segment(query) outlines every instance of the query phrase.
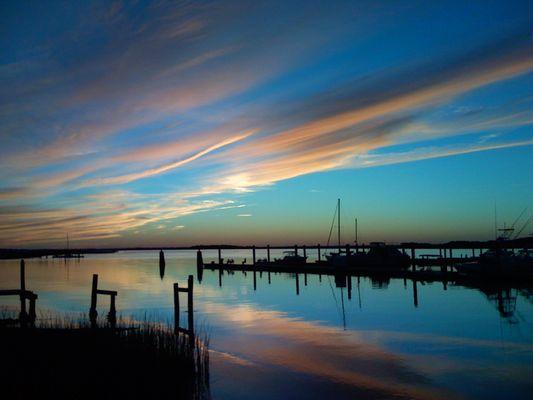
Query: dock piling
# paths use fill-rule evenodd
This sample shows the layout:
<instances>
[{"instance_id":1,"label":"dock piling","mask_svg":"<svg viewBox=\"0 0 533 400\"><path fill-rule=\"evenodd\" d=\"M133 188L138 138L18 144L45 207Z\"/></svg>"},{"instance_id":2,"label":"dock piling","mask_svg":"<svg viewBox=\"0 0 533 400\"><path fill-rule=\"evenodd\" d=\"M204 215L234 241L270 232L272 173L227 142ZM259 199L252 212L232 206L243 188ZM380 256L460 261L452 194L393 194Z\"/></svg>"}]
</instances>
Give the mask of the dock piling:
<instances>
[{"instance_id":1,"label":"dock piling","mask_svg":"<svg viewBox=\"0 0 533 400\"><path fill-rule=\"evenodd\" d=\"M21 321L25 321L28 315L27 316L26 309L26 300L25 293L26 289L25 280L25 263L24 259L21 259L20 264L20 288L21 292L20 297L21 308L19 317Z\"/></svg>"},{"instance_id":2,"label":"dock piling","mask_svg":"<svg viewBox=\"0 0 533 400\"><path fill-rule=\"evenodd\" d=\"M256 248L255 246L256 245L252 246L252 256L253 264L255 267L256 263Z\"/></svg>"},{"instance_id":3,"label":"dock piling","mask_svg":"<svg viewBox=\"0 0 533 400\"><path fill-rule=\"evenodd\" d=\"M188 279L188 293L187 291L188 297L188 327L190 335L193 336L194 334L193 303L193 283L194 285L193 276L189 274Z\"/></svg>"},{"instance_id":4,"label":"dock piling","mask_svg":"<svg viewBox=\"0 0 533 400\"><path fill-rule=\"evenodd\" d=\"M197 252L197 267L199 267L199 268L204 266L202 252L200 249Z\"/></svg>"},{"instance_id":5,"label":"dock piling","mask_svg":"<svg viewBox=\"0 0 533 400\"><path fill-rule=\"evenodd\" d=\"M91 322L92 327L96 327L96 319L98 314L96 309L97 301L97 292L98 280L98 276L97 274L93 274L92 282L91 297L91 305L89 313L89 317Z\"/></svg>"},{"instance_id":6,"label":"dock piling","mask_svg":"<svg viewBox=\"0 0 533 400\"><path fill-rule=\"evenodd\" d=\"M179 291L179 282L178 284L177 282L173 284L174 292L174 320L175 332L177 335L179 328L179 318L180 312Z\"/></svg>"}]
</instances>

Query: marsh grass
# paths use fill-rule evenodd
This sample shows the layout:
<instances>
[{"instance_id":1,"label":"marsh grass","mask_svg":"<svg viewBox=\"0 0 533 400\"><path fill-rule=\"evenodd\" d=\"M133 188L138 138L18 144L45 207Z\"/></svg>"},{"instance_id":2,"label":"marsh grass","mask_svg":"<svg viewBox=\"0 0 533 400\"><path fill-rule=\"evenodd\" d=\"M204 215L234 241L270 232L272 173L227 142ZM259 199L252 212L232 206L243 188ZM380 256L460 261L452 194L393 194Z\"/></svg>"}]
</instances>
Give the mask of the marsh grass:
<instances>
[{"instance_id":1,"label":"marsh grass","mask_svg":"<svg viewBox=\"0 0 533 400\"><path fill-rule=\"evenodd\" d=\"M176 399L209 398L209 363L208 340L195 337L192 341L188 335L176 335L169 324L151 321L118 320L116 329L104 324L96 329L92 329L85 315L60 315L56 314L40 315L34 328L19 328L14 322L16 318L11 310L0 310L0 318L10 323L0 324L0 351L3 369L7 371L0 394L3 398L16 399L45 398L86 399L120 399L124 398L147 399L162 397Z\"/></svg>"}]
</instances>

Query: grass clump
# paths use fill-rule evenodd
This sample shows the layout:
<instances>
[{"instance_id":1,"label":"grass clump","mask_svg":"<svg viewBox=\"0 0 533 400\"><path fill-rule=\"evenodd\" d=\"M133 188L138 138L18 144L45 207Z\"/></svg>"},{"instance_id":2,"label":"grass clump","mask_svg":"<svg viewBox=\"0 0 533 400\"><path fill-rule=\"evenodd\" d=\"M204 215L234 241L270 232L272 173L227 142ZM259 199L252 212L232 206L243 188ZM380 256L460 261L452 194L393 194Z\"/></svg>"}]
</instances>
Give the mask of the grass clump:
<instances>
[{"instance_id":1,"label":"grass clump","mask_svg":"<svg viewBox=\"0 0 533 400\"><path fill-rule=\"evenodd\" d=\"M0 324L0 352L4 366L9 373L3 379L2 397L12 399L54 398L65 399L149 399L153 398L198 399L209 397L209 378L207 341L181 334L177 336L168 325L146 321L141 323L120 321L115 329L108 326L92 329L85 318L57 317L38 319L36 326L31 328L22 328L7 324Z\"/></svg>"}]
</instances>

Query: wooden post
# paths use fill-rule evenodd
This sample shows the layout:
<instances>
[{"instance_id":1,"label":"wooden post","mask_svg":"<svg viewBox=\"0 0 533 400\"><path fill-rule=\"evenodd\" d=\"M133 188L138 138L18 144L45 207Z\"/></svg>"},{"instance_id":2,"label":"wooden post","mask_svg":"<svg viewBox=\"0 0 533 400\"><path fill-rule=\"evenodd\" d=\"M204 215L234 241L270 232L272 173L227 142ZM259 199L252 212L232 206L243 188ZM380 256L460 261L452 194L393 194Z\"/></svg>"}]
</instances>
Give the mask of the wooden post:
<instances>
[{"instance_id":1,"label":"wooden post","mask_svg":"<svg viewBox=\"0 0 533 400\"><path fill-rule=\"evenodd\" d=\"M187 291L188 297L188 326L189 334L192 335L194 334L194 329L193 308L193 276L189 274L188 281L188 293Z\"/></svg>"},{"instance_id":2,"label":"wooden post","mask_svg":"<svg viewBox=\"0 0 533 400\"><path fill-rule=\"evenodd\" d=\"M317 244L317 254L318 256L317 259L319 263L321 260L321 251L320 244Z\"/></svg>"},{"instance_id":3,"label":"wooden post","mask_svg":"<svg viewBox=\"0 0 533 400\"><path fill-rule=\"evenodd\" d=\"M307 286L307 273L304 273L304 286Z\"/></svg>"},{"instance_id":4,"label":"wooden post","mask_svg":"<svg viewBox=\"0 0 533 400\"><path fill-rule=\"evenodd\" d=\"M222 268L219 268L219 287L222 287L222 276L223 272Z\"/></svg>"},{"instance_id":5,"label":"wooden post","mask_svg":"<svg viewBox=\"0 0 533 400\"><path fill-rule=\"evenodd\" d=\"M25 290L26 292L25 279L25 263L24 259L21 259L20 264L20 291L21 289L20 297L21 309L19 317L20 321L24 323L27 317L26 308L26 297Z\"/></svg>"},{"instance_id":6,"label":"wooden post","mask_svg":"<svg viewBox=\"0 0 533 400\"><path fill-rule=\"evenodd\" d=\"M202 254L201 250L199 249L197 252L197 267L199 268L203 268L204 266Z\"/></svg>"},{"instance_id":7,"label":"wooden post","mask_svg":"<svg viewBox=\"0 0 533 400\"><path fill-rule=\"evenodd\" d=\"M415 248L411 248L411 256L412 270L415 271Z\"/></svg>"},{"instance_id":8,"label":"wooden post","mask_svg":"<svg viewBox=\"0 0 533 400\"><path fill-rule=\"evenodd\" d=\"M256 271L254 268L253 275L253 283L254 291L256 291L257 287L257 282Z\"/></svg>"},{"instance_id":9,"label":"wooden post","mask_svg":"<svg viewBox=\"0 0 533 400\"><path fill-rule=\"evenodd\" d=\"M164 267L165 265L165 259L163 250L161 249L159 253L159 265L160 267Z\"/></svg>"},{"instance_id":10,"label":"wooden post","mask_svg":"<svg viewBox=\"0 0 533 400\"><path fill-rule=\"evenodd\" d=\"M218 248L218 264L221 265L222 263L222 257L221 248Z\"/></svg>"},{"instance_id":11,"label":"wooden post","mask_svg":"<svg viewBox=\"0 0 533 400\"><path fill-rule=\"evenodd\" d=\"M269 264L271 260L270 255L270 245L267 245L267 260Z\"/></svg>"},{"instance_id":12,"label":"wooden post","mask_svg":"<svg viewBox=\"0 0 533 400\"><path fill-rule=\"evenodd\" d=\"M179 330L179 318L180 312L179 291L179 284L175 282L173 286L174 290L174 320L175 334L178 334Z\"/></svg>"},{"instance_id":13,"label":"wooden post","mask_svg":"<svg viewBox=\"0 0 533 400\"><path fill-rule=\"evenodd\" d=\"M417 307L418 307L418 296L417 287L417 283L415 279L413 279L413 296L414 306Z\"/></svg>"},{"instance_id":14,"label":"wooden post","mask_svg":"<svg viewBox=\"0 0 533 400\"><path fill-rule=\"evenodd\" d=\"M351 300L352 294L352 282L351 277L349 274L347 277L348 295L348 300Z\"/></svg>"},{"instance_id":15,"label":"wooden post","mask_svg":"<svg viewBox=\"0 0 533 400\"><path fill-rule=\"evenodd\" d=\"M306 245L304 245L303 248L303 257L306 258L307 258L306 247Z\"/></svg>"},{"instance_id":16,"label":"wooden post","mask_svg":"<svg viewBox=\"0 0 533 400\"><path fill-rule=\"evenodd\" d=\"M89 316L91 321L91 324L94 328L96 324L96 319L98 314L96 309L97 301L98 274L93 274L92 284L91 299L91 307L89 312Z\"/></svg>"},{"instance_id":17,"label":"wooden post","mask_svg":"<svg viewBox=\"0 0 533 400\"><path fill-rule=\"evenodd\" d=\"M255 267L256 263L256 248L254 244L252 247L252 256L253 264Z\"/></svg>"},{"instance_id":18,"label":"wooden post","mask_svg":"<svg viewBox=\"0 0 533 400\"><path fill-rule=\"evenodd\" d=\"M472 247L472 258L475 258L475 251Z\"/></svg>"},{"instance_id":19,"label":"wooden post","mask_svg":"<svg viewBox=\"0 0 533 400\"><path fill-rule=\"evenodd\" d=\"M268 271L268 284L271 284L271 273L272 272Z\"/></svg>"},{"instance_id":20,"label":"wooden post","mask_svg":"<svg viewBox=\"0 0 533 400\"><path fill-rule=\"evenodd\" d=\"M299 275L298 273L294 274L296 275L296 293L298 296L300 291L299 288Z\"/></svg>"},{"instance_id":21,"label":"wooden post","mask_svg":"<svg viewBox=\"0 0 533 400\"><path fill-rule=\"evenodd\" d=\"M295 255L298 255L298 246L296 245L294 245L294 249Z\"/></svg>"},{"instance_id":22,"label":"wooden post","mask_svg":"<svg viewBox=\"0 0 533 400\"><path fill-rule=\"evenodd\" d=\"M114 328L116 325L116 313L115 296L116 295L112 294L109 296L111 297L110 302L110 310L108 316L108 320L112 328Z\"/></svg>"}]
</instances>

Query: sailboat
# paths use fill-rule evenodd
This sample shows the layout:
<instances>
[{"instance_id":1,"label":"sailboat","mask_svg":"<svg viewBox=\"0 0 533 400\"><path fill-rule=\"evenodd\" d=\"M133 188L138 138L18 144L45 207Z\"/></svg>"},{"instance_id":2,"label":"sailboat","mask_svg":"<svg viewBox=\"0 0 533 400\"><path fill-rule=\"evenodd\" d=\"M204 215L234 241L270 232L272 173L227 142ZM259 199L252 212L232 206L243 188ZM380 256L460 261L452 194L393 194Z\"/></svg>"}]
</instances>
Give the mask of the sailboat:
<instances>
[{"instance_id":1,"label":"sailboat","mask_svg":"<svg viewBox=\"0 0 533 400\"><path fill-rule=\"evenodd\" d=\"M370 249L366 252L353 252L348 248L343 251L341 247L340 226L340 218L341 202L338 198L336 211L337 213L337 232L338 252L333 252L326 256L328 263L332 266L340 267L361 268L371 267L372 268L388 268L386 269L397 268L404 269L409 267L410 263L410 258L393 246L389 246L382 242L374 242L370 243ZM330 230L330 238L333 227L333 223ZM356 229L356 237L357 235L357 227Z\"/></svg>"},{"instance_id":2,"label":"sailboat","mask_svg":"<svg viewBox=\"0 0 533 400\"><path fill-rule=\"evenodd\" d=\"M69 245L69 239L68 232L66 238L67 244L66 249L64 254L57 254L52 257L57 258L81 258L85 257L81 254L79 253L71 253Z\"/></svg>"}]
</instances>

